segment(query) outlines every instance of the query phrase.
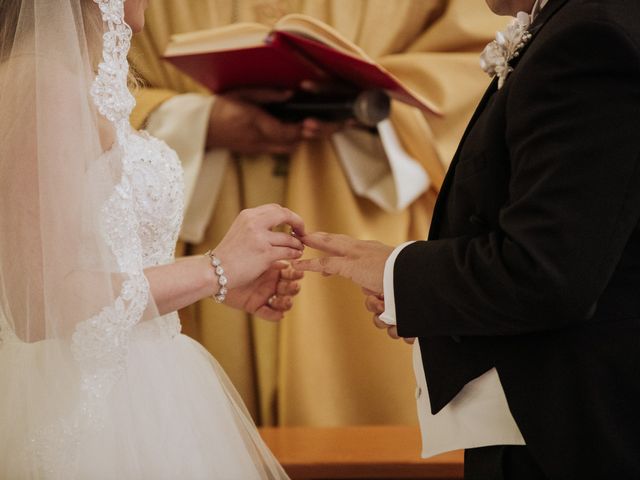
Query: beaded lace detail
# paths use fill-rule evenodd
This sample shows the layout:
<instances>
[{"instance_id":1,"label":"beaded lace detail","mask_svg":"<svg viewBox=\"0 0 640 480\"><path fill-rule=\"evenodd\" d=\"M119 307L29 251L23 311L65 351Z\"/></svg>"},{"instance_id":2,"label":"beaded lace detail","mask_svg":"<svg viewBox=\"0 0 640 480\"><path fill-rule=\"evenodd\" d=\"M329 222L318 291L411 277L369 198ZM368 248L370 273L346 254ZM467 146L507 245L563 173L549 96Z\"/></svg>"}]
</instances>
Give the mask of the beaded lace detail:
<instances>
[{"instance_id":1,"label":"beaded lace detail","mask_svg":"<svg viewBox=\"0 0 640 480\"><path fill-rule=\"evenodd\" d=\"M145 267L169 262L172 258L183 211L181 167L175 153L159 140L133 132L129 124L129 116L136 103L127 86L127 79L129 68L127 57L132 33L130 28L124 21L124 0L94 0L99 6L107 29L103 37L103 58L91 91L94 101L100 112L115 125L117 136L122 165L122 178L101 210L102 232L118 263L120 271L127 274L121 293L112 306L107 306L97 315L78 325L73 336L73 352L83 371L82 386L91 400L97 401L105 396L113 385L124 367L130 333L141 318L149 299L149 287L142 271ZM176 333L176 324L169 325L169 333Z\"/></svg>"},{"instance_id":2,"label":"beaded lace detail","mask_svg":"<svg viewBox=\"0 0 640 480\"><path fill-rule=\"evenodd\" d=\"M102 14L103 21L107 26L107 30L103 36L103 58L98 69L98 73L91 90L94 101L101 114L115 124L119 134L123 134L127 129L126 124L135 105L135 101L127 86L127 79L129 68L127 57L130 47L132 32L130 28L124 21L124 0L93 0L98 4Z\"/></svg>"},{"instance_id":3,"label":"beaded lace detail","mask_svg":"<svg viewBox=\"0 0 640 480\"><path fill-rule=\"evenodd\" d=\"M116 129L117 141L113 149L102 160L120 163L121 179L101 210L101 230L107 244L111 250L124 277L120 293L112 305L107 305L96 315L78 324L72 338L72 353L80 368L82 399L77 415L63 419L40 432L32 441L28 450L39 457L44 471L64 472L66 478L74 478L73 467L82 435L87 429L100 428L107 396L125 369L129 342L134 331L151 325L174 337L181 330L177 315L170 315L138 325L148 304L150 294L143 268L167 263L172 260L184 209L182 171L177 155L161 141L146 134L134 132L129 123L129 116L136 103L127 86L128 66L127 57L132 31L124 21L124 0L93 0L99 5L106 28L103 38L103 57L90 93L100 113L113 123Z\"/></svg>"}]
</instances>

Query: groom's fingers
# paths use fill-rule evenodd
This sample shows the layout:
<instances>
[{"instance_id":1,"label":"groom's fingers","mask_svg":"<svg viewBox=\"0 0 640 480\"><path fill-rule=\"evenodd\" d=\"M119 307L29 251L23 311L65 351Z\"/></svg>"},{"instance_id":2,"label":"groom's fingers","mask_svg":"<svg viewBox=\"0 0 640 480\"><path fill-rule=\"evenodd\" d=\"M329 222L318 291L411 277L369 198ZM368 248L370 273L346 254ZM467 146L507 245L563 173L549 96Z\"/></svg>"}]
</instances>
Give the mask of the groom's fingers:
<instances>
[{"instance_id":1,"label":"groom's fingers","mask_svg":"<svg viewBox=\"0 0 640 480\"><path fill-rule=\"evenodd\" d=\"M343 259L339 257L322 257L318 258L297 260L292 261L292 264L296 270L308 271L320 273L324 275L340 275L343 262Z\"/></svg>"},{"instance_id":2,"label":"groom's fingers","mask_svg":"<svg viewBox=\"0 0 640 480\"><path fill-rule=\"evenodd\" d=\"M384 322L376 315L373 315L373 321L375 326L381 329L386 329L387 333L391 338L395 339L399 339L397 331L397 326L388 324Z\"/></svg>"},{"instance_id":3,"label":"groom's fingers","mask_svg":"<svg viewBox=\"0 0 640 480\"><path fill-rule=\"evenodd\" d=\"M372 290L367 289L369 288L362 287L361 289L364 295L369 296L371 295L374 296L378 297L380 300L384 300L384 294L382 293L375 292Z\"/></svg>"},{"instance_id":4,"label":"groom's fingers","mask_svg":"<svg viewBox=\"0 0 640 480\"><path fill-rule=\"evenodd\" d=\"M399 336L397 330L397 326L393 325L389 325L381 320L378 315L373 315L373 322L376 327L382 329L386 329L387 333L390 337L394 339L398 339L402 338L402 340L409 344L413 344L415 342L415 338L403 338Z\"/></svg>"},{"instance_id":5,"label":"groom's fingers","mask_svg":"<svg viewBox=\"0 0 640 480\"><path fill-rule=\"evenodd\" d=\"M376 327L380 329L385 329L389 328L389 324L386 323L381 320L378 315L374 314L373 317L373 322Z\"/></svg>"},{"instance_id":6,"label":"groom's fingers","mask_svg":"<svg viewBox=\"0 0 640 480\"><path fill-rule=\"evenodd\" d=\"M394 339L398 339L400 338L397 332L397 327L395 326L388 326L387 330L387 334L392 338Z\"/></svg>"},{"instance_id":7,"label":"groom's fingers","mask_svg":"<svg viewBox=\"0 0 640 480\"><path fill-rule=\"evenodd\" d=\"M334 234L323 232L314 232L300 237L303 243L308 246L315 249L332 255L343 256L351 249L356 240L346 235L338 234Z\"/></svg>"},{"instance_id":8,"label":"groom's fingers","mask_svg":"<svg viewBox=\"0 0 640 480\"><path fill-rule=\"evenodd\" d=\"M367 310L375 314L381 314L385 309L385 305L384 301L373 295L368 295L365 300L365 306Z\"/></svg>"}]
</instances>

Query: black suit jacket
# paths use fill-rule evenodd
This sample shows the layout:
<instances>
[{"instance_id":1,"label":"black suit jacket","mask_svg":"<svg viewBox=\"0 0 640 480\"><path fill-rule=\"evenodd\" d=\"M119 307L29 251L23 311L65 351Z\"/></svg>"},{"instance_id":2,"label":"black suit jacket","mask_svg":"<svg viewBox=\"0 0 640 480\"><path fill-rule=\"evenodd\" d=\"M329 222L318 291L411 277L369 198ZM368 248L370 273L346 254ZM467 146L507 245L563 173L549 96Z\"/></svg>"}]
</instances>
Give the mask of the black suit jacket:
<instances>
[{"instance_id":1,"label":"black suit jacket","mask_svg":"<svg viewBox=\"0 0 640 480\"><path fill-rule=\"evenodd\" d=\"M472 379L496 367L512 413L534 457L551 478L640 478L640 113L640 0L550 0L532 26L533 35L501 90L494 80L474 115L455 156L438 199L428 241L413 243L400 253L393 268L398 330L403 337L419 336L433 413L438 412Z\"/></svg>"}]
</instances>

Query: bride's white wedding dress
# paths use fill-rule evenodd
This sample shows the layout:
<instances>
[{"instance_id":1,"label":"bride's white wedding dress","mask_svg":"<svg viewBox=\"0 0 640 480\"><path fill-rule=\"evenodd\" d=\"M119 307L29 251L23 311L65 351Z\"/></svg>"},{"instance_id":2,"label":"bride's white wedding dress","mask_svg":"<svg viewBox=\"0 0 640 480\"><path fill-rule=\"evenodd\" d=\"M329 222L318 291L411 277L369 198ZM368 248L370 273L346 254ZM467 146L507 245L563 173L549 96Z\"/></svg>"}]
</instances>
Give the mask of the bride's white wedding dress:
<instances>
[{"instance_id":1,"label":"bride's white wedding dress","mask_svg":"<svg viewBox=\"0 0 640 480\"><path fill-rule=\"evenodd\" d=\"M106 402L98 406L87 405L82 408L100 410L99 426L80 430L78 419L58 405L37 421L43 429L29 439L32 429L10 431L15 453L26 447L25 455L15 455L0 466L0 479L49 478L168 480L285 478L284 473L263 443L235 391L214 358L199 344L181 333L177 312L141 322L133 327L125 349L113 352L110 345L117 336L119 318L108 318L132 312L107 311L79 325L73 336L71 351L76 355L88 357L122 355L121 359L111 362L114 371L102 371L88 386L97 397L101 388L115 378ZM171 262L182 218L183 196L181 166L174 152L162 142L147 135L131 133L129 151L124 162L121 182L102 210L105 234L124 262L141 260L144 268ZM39 363L47 361L47 341L26 344L0 326L0 365L21 364L31 366L28 376L44 370ZM2 377L9 369L0 369L0 425L32 425L35 420L19 417L35 411L24 404L24 390L20 388L2 389L11 379ZM111 159L119 160L122 154L116 149L104 155L95 174L105 175L111 168ZM33 388L34 382L25 380L29 398L43 398ZM33 454L42 461L37 472L30 471ZM42 396L48 390L47 379L42 379ZM114 329L104 328L113 319ZM130 304L128 310L145 307ZM140 245L130 244L139 237Z\"/></svg>"},{"instance_id":2,"label":"bride's white wedding dress","mask_svg":"<svg viewBox=\"0 0 640 480\"><path fill-rule=\"evenodd\" d=\"M128 67L126 60L132 30L125 24L122 0L96 0L108 31L104 34L103 61L95 82L81 42L83 35L79 1L28 0L22 2L20 41L7 51L0 48L0 85L13 94L0 97L1 133L0 221L11 228L0 228L0 479L111 480L239 480L288 478L260 437L242 402L216 361L198 343L181 334L177 313L157 315L144 269L172 262L183 213L182 169L176 154L158 139L132 131L127 121L134 102L126 86ZM109 121L116 139L113 147L103 154L88 86L92 84L91 95L99 112Z\"/></svg>"}]
</instances>

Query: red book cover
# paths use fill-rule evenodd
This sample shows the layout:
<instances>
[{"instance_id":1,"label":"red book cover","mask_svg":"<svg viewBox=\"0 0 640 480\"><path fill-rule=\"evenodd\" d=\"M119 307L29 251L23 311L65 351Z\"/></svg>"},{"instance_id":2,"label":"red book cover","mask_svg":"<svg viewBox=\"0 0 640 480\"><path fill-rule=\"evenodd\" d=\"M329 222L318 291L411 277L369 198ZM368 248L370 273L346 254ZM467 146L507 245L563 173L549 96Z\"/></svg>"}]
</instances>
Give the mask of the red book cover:
<instances>
[{"instance_id":1,"label":"red book cover","mask_svg":"<svg viewBox=\"0 0 640 480\"><path fill-rule=\"evenodd\" d=\"M266 42L262 45L252 47L166 57L165 59L201 83L215 93L220 93L239 87L269 87L291 89L297 89L303 80L309 80L320 81L327 78L326 74L316 66L304 58L287 44L284 44L278 36L272 34L268 36Z\"/></svg>"},{"instance_id":2,"label":"red book cover","mask_svg":"<svg viewBox=\"0 0 640 480\"><path fill-rule=\"evenodd\" d=\"M289 43L293 49L297 50L315 64L321 66L330 78L335 78L364 89L382 89L387 91L390 95L398 100L424 110L437 113L437 109L424 99L418 97L405 88L396 78L377 64L347 54L319 42L285 31L275 31L274 35L281 38L283 42Z\"/></svg>"},{"instance_id":3,"label":"red book cover","mask_svg":"<svg viewBox=\"0 0 640 480\"><path fill-rule=\"evenodd\" d=\"M253 42L240 47L224 43L216 45L214 40L210 50L200 45L191 54L187 48L178 49L178 53L168 55L164 58L217 94L240 87L266 87L298 90L302 81L337 81L354 87L358 90L383 89L393 98L426 111L438 114L438 110L426 100L402 85L392 74L371 60L354 45L352 54L342 50L350 48L349 42L339 37L344 47L335 48L319 39L310 38L302 34L282 29L276 29L265 35L263 43L259 44L259 37ZM315 26L319 27L321 23L313 20Z\"/></svg>"}]
</instances>

